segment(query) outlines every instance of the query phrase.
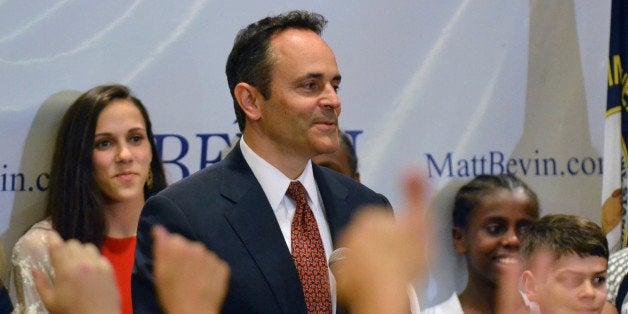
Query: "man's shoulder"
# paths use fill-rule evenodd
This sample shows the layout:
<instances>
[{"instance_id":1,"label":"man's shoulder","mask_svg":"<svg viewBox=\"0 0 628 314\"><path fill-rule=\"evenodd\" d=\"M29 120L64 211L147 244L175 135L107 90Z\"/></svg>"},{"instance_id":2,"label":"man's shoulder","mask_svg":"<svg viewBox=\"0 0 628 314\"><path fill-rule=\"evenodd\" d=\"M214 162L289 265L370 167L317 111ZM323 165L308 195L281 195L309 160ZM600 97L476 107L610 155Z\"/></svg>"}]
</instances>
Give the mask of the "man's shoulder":
<instances>
[{"instance_id":1,"label":"man's shoulder","mask_svg":"<svg viewBox=\"0 0 628 314\"><path fill-rule=\"evenodd\" d=\"M172 184L161 192L166 194L173 193L180 190L211 188L217 187L224 183L233 179L234 175L252 173L243 157L240 149L237 146L226 155L224 159L210 166L200 170L187 177L180 180Z\"/></svg>"},{"instance_id":2,"label":"man's shoulder","mask_svg":"<svg viewBox=\"0 0 628 314\"><path fill-rule=\"evenodd\" d=\"M158 197L164 197L172 200L176 200L184 198L206 196L211 196L220 192L220 187L224 185L226 181L230 180L231 176L226 166L221 161L209 167L203 169L170 185L156 195Z\"/></svg>"},{"instance_id":3,"label":"man's shoulder","mask_svg":"<svg viewBox=\"0 0 628 314\"><path fill-rule=\"evenodd\" d=\"M220 172L219 168L213 166L202 169L170 185L160 192L160 194L166 194L171 193L180 189L187 189L192 188L198 186L205 186L203 185L211 184Z\"/></svg>"},{"instance_id":4,"label":"man's shoulder","mask_svg":"<svg viewBox=\"0 0 628 314\"><path fill-rule=\"evenodd\" d=\"M369 188L347 176L326 167L312 164L313 170L315 174L317 180L323 180L326 182L340 184L348 188L357 189L361 189L365 188L367 189Z\"/></svg>"},{"instance_id":5,"label":"man's shoulder","mask_svg":"<svg viewBox=\"0 0 628 314\"><path fill-rule=\"evenodd\" d=\"M325 167L313 165L315 174L318 174L317 182L320 183L319 179L331 189L335 191L339 187L345 188L347 193L350 198L355 197L359 199L368 200L366 201L374 200L379 203L380 200L388 204L388 200L381 194L374 191L368 187L347 176Z\"/></svg>"}]
</instances>

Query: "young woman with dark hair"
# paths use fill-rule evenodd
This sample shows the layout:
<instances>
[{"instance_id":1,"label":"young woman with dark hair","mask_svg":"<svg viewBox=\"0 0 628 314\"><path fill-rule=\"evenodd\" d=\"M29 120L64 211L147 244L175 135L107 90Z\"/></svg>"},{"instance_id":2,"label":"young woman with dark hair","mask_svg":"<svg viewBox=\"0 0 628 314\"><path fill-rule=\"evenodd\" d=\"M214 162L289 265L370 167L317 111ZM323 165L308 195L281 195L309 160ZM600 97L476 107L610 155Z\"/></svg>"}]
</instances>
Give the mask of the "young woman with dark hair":
<instances>
[{"instance_id":1,"label":"young woman with dark hair","mask_svg":"<svg viewBox=\"0 0 628 314\"><path fill-rule=\"evenodd\" d=\"M33 267L39 269L54 283L54 272L49 261L47 236L56 231L64 240L75 239L85 243L93 243L111 263L114 269L121 296L123 313L132 313L130 282L134 256L137 224L145 199L166 187L166 178L154 141L150 119L144 106L139 99L133 96L127 87L120 85L104 85L95 87L84 93L72 104L63 117L56 141L50 176L50 188L46 206L48 218L34 225L15 245L12 256L12 269L9 287L16 312L47 313L35 289L31 271Z\"/></svg>"}]
</instances>

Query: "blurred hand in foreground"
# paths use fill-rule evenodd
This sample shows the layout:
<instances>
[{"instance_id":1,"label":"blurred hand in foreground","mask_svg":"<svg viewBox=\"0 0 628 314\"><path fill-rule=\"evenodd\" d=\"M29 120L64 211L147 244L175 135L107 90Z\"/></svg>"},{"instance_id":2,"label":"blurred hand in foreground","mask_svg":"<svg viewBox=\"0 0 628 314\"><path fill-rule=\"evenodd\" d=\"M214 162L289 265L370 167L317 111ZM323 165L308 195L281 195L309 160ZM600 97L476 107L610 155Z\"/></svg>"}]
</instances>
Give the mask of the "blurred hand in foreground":
<instances>
[{"instance_id":1,"label":"blurred hand in foreground","mask_svg":"<svg viewBox=\"0 0 628 314\"><path fill-rule=\"evenodd\" d=\"M120 301L112 266L106 258L102 256L94 244L84 244L72 239L64 242L57 233L52 233L49 237L49 252L52 265L55 271L55 284L51 283L40 270L36 269L32 271L37 290L46 307L51 314L60 313L68 314L79 313L120 313L121 308Z\"/></svg>"},{"instance_id":2,"label":"blurred hand in foreground","mask_svg":"<svg viewBox=\"0 0 628 314\"><path fill-rule=\"evenodd\" d=\"M397 218L380 208L366 208L358 213L340 238L338 247L345 247L347 256L335 266L334 272L338 285L339 301L344 304L354 313L398 313L409 312L409 306L407 290L408 286L417 280L422 280L427 268L427 253L431 252L429 246L432 241L428 205L426 199L426 180L414 172L404 179L404 204Z\"/></svg>"},{"instance_id":3,"label":"blurred hand in foreground","mask_svg":"<svg viewBox=\"0 0 628 314\"><path fill-rule=\"evenodd\" d=\"M153 251L154 257L154 271L156 290L164 312L181 314L192 313L219 313L226 295L230 273L229 266L215 254L206 249L203 244L191 241L177 234L171 234L164 228L156 225L153 229L154 245Z\"/></svg>"}]
</instances>

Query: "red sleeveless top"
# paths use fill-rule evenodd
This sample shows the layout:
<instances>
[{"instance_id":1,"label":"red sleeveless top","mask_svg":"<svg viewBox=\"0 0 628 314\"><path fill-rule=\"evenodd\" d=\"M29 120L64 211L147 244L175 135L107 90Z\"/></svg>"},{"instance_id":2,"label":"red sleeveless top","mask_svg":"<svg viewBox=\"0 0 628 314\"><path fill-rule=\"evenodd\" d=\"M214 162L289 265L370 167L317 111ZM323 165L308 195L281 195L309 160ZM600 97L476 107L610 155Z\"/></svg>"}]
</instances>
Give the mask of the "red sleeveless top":
<instances>
[{"instance_id":1,"label":"red sleeveless top","mask_svg":"<svg viewBox=\"0 0 628 314\"><path fill-rule=\"evenodd\" d=\"M133 312L131 294L131 277L134 261L134 257L136 242L136 236L126 238L114 238L106 237L102 250L102 254L109 260L112 265L114 270L119 291L120 292L121 308L123 314L132 314Z\"/></svg>"}]
</instances>

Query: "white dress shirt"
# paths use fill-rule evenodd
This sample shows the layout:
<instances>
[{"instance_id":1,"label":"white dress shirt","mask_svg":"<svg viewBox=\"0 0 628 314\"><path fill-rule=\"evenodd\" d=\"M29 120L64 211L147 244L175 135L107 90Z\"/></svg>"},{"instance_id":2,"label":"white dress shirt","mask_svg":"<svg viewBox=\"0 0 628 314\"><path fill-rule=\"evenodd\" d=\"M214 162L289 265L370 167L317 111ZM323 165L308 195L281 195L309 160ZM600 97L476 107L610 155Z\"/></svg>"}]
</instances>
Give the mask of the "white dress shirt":
<instances>
[{"instance_id":1,"label":"white dress shirt","mask_svg":"<svg viewBox=\"0 0 628 314\"><path fill-rule=\"evenodd\" d=\"M284 174L253 151L246 143L243 136L239 143L244 158L261 186L276 217L288 249L292 252L291 245L291 228L292 220L296 210L296 203L285 194L292 180L284 175ZM305 168L300 176L294 181L299 181L306 189L308 203L313 212L324 247L327 262L333 250L333 246L331 234L324 211L324 206L313 173L311 160L309 160ZM332 308L334 314L336 311L336 284L332 272L328 270L330 281L330 289L332 301Z\"/></svg>"},{"instance_id":2,"label":"white dress shirt","mask_svg":"<svg viewBox=\"0 0 628 314\"><path fill-rule=\"evenodd\" d=\"M240 141L240 147L245 159L257 180L260 184L272 208L285 240L287 247L291 250L291 228L292 220L296 210L296 203L285 194L292 180L284 175L283 173L259 156L248 146L243 137ZM312 168L311 161L309 161L302 173L295 181L300 181L307 191L308 203L312 210L316 220L325 251L327 260L328 260L333 248L329 227L325 217L322 200L315 181Z\"/></svg>"}]
</instances>

